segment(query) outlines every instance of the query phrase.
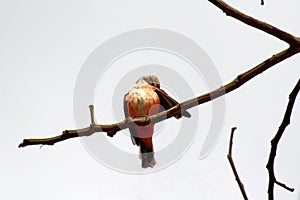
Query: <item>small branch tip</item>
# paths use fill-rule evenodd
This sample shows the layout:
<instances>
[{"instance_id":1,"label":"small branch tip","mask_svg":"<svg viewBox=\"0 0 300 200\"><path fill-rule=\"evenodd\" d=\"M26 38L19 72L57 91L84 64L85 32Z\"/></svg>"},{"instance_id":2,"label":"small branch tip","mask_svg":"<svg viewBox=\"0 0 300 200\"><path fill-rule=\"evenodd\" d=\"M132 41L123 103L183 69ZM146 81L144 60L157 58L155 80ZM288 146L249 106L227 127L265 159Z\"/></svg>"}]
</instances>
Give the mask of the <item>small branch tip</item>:
<instances>
[{"instance_id":1,"label":"small branch tip","mask_svg":"<svg viewBox=\"0 0 300 200\"><path fill-rule=\"evenodd\" d=\"M275 179L275 183L278 185L291 192L294 192L294 188L291 188L287 186L287 185L276 180Z\"/></svg>"},{"instance_id":2,"label":"small branch tip","mask_svg":"<svg viewBox=\"0 0 300 200\"><path fill-rule=\"evenodd\" d=\"M91 126L93 126L94 127L96 123L95 124L94 111L94 106L93 105L89 105L90 112L91 118Z\"/></svg>"}]
</instances>

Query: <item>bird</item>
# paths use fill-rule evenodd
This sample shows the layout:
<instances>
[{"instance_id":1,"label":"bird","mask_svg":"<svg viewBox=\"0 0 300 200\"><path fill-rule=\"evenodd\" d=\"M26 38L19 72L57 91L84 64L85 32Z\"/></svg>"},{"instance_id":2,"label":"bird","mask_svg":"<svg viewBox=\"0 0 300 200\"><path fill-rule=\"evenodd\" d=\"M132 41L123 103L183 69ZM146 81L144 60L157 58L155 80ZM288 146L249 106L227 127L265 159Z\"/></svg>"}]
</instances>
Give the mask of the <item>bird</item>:
<instances>
[{"instance_id":1,"label":"bird","mask_svg":"<svg viewBox=\"0 0 300 200\"><path fill-rule=\"evenodd\" d=\"M157 76L153 75L144 75L137 80L135 85L129 89L129 90L124 96L123 101L124 109L125 118L132 117L130 118L143 117L157 114L161 111L166 110L175 106L179 103L170 96L162 89L160 87L160 82ZM144 168L153 167L156 165L156 161L154 157L154 150L153 145L152 138L154 131L154 124L148 124L150 125L142 126L135 125L129 128L132 144L138 146L140 151L139 157L142 162L141 167ZM174 116L177 119L181 118L182 115L189 118L192 116L188 111L183 111L183 112Z\"/></svg>"}]
</instances>

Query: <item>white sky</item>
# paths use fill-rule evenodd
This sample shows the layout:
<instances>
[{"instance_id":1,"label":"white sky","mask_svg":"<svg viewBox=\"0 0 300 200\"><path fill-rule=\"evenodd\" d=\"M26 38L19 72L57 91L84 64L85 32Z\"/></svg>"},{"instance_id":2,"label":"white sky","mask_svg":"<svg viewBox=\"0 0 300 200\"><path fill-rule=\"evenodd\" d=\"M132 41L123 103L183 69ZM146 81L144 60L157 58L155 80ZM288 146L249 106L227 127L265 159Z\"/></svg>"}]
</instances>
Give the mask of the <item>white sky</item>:
<instances>
[{"instance_id":1,"label":"white sky","mask_svg":"<svg viewBox=\"0 0 300 200\"><path fill-rule=\"evenodd\" d=\"M289 94L299 78L300 70L300 57L297 55L279 64L226 96L226 118L223 129L223 134L214 151L205 160L198 160L196 151L201 149L196 144L178 161L170 167L156 173L141 175L124 174L110 169L97 162L82 146L79 139L73 139L49 147L45 146L41 149L37 146L20 149L16 147L24 137L46 137L60 134L62 130L75 128L73 112L73 92L77 76L82 65L91 52L103 42L115 35L139 28L152 27L172 30L187 36L197 42L208 54L216 66L224 83L231 81L237 75L286 47L284 43L262 32L258 31L224 15L221 11L208 2L199 0L185 1L173 0L157 1L136 0L126 1L121 0L101 1L32 1L1 1L0 2L0 82L2 134L1 138L0 199L109 199L144 199L242 199L226 157L231 126L238 126L234 140L234 159L250 199L266 199L267 183L268 179L266 165L270 148L270 141L280 124L286 107ZM290 125L281 140L276 159L275 170L278 179L295 188L295 192L291 193L275 185L276 199L300 199L300 161L297 154L300 150L300 122L300 106L298 98L295 104ZM254 16L296 35L300 35L299 10L300 2L296 0L266 0L266 6L260 6L260 0L255 1L226 1L234 6ZM95 106L98 123L109 121ZM202 116L209 115L209 109L205 109L208 104L201 106ZM87 123L90 118L87 111Z\"/></svg>"}]
</instances>

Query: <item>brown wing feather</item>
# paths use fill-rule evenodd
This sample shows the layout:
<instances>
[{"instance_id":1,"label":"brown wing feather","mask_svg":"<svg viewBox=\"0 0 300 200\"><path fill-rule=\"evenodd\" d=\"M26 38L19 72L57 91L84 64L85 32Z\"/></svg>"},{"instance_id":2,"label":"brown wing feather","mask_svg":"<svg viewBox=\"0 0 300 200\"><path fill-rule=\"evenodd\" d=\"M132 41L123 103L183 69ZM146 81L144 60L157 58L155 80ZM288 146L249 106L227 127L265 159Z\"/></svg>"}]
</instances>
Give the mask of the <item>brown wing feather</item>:
<instances>
[{"instance_id":1,"label":"brown wing feather","mask_svg":"<svg viewBox=\"0 0 300 200\"><path fill-rule=\"evenodd\" d=\"M156 87L154 91L156 92L160 99L160 104L165 108L163 109L167 110L177 105L178 104L179 104L176 100L169 96L164 90L157 88ZM182 113L183 116L190 118L191 116L190 112L184 111ZM177 115L173 116L177 119L181 118L181 114L179 114Z\"/></svg>"}]
</instances>

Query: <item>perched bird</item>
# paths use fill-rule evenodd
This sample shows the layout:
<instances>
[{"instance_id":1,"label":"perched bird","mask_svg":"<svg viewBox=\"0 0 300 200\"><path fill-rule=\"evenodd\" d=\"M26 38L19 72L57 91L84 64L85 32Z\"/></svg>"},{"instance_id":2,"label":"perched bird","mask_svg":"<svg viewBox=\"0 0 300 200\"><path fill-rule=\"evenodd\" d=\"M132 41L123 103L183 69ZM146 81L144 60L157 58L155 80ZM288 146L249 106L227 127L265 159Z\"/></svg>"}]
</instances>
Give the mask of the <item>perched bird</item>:
<instances>
[{"instance_id":1,"label":"perched bird","mask_svg":"<svg viewBox=\"0 0 300 200\"><path fill-rule=\"evenodd\" d=\"M125 117L133 117L131 118L147 116L156 114L163 109L167 110L168 109L177 105L179 103L168 95L164 90L160 89L160 81L156 76L152 75L143 76L137 80L135 85L124 95L124 111ZM136 126L129 128L131 135L132 143L140 147L140 157L142 161L142 167L144 168L151 167L155 166L156 162L154 156L154 152L152 140L152 136L154 131L154 123L146 126ZM191 117L190 113L183 111L182 115L186 117ZM180 114L173 116L178 119L182 116Z\"/></svg>"}]
</instances>

